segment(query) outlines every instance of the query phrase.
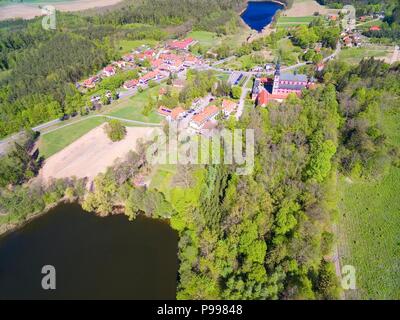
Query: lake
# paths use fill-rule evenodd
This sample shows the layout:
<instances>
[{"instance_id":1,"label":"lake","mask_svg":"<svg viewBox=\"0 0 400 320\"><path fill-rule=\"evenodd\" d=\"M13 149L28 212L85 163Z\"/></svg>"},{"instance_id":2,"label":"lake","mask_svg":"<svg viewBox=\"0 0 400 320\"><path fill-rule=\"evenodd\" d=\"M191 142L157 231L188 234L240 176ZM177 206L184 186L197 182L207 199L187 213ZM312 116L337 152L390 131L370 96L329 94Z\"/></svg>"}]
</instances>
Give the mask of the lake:
<instances>
[{"instance_id":1,"label":"lake","mask_svg":"<svg viewBox=\"0 0 400 320\"><path fill-rule=\"evenodd\" d=\"M269 24L270 24L273 18L277 11L284 8L283 5L274 2L262 1L249 1L246 9L241 16L245 23L252 29L256 30L260 32Z\"/></svg>"},{"instance_id":2,"label":"lake","mask_svg":"<svg viewBox=\"0 0 400 320\"><path fill-rule=\"evenodd\" d=\"M0 299L147 299L175 299L178 267L178 235L166 222L140 217L131 222L123 214L102 218L83 211L78 204L62 204L47 213L31 221L23 227L0 238ZM43 265L53 265L56 271L56 290L43 290L41 286L43 276L41 272Z\"/></svg>"}]
</instances>

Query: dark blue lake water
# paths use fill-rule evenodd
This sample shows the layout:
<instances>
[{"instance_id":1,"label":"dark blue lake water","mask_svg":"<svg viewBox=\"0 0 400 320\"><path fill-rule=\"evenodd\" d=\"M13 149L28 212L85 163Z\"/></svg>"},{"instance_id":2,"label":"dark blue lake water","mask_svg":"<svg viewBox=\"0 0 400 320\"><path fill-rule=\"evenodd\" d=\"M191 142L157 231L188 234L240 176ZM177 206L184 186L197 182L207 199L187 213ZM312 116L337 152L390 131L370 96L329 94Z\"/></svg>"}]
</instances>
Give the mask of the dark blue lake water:
<instances>
[{"instance_id":1,"label":"dark blue lake water","mask_svg":"<svg viewBox=\"0 0 400 320\"><path fill-rule=\"evenodd\" d=\"M262 31L264 27L268 25L272 20L275 14L278 10L283 9L283 6L277 3L271 2L254 2L250 1L246 10L241 16L244 21L250 28L258 31L258 32Z\"/></svg>"}]
</instances>

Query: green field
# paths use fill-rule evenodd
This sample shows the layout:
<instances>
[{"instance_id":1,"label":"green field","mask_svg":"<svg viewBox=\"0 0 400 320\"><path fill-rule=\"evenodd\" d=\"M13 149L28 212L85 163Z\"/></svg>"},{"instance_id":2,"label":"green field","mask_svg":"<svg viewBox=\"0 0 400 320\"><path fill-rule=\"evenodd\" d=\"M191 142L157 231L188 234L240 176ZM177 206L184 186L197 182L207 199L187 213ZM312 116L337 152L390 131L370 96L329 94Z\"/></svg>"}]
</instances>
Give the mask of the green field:
<instances>
[{"instance_id":1,"label":"green field","mask_svg":"<svg viewBox=\"0 0 400 320\"><path fill-rule=\"evenodd\" d=\"M216 33L204 31L192 31L187 34L187 37L190 37L198 41L200 45L209 48L215 46L219 44L221 40L222 39L218 37Z\"/></svg>"},{"instance_id":2,"label":"green field","mask_svg":"<svg viewBox=\"0 0 400 320\"><path fill-rule=\"evenodd\" d=\"M97 117L95 118L89 118L49 133L45 134L40 137L39 145L40 155L46 158L52 155L61 150L91 130L103 123L106 119Z\"/></svg>"},{"instance_id":3,"label":"green field","mask_svg":"<svg viewBox=\"0 0 400 320\"><path fill-rule=\"evenodd\" d=\"M364 48L346 48L341 51L339 55L339 59L340 61L344 61L350 64L357 64L364 58L374 57L379 58L383 58L387 56L392 51L388 51L390 50L384 48L380 48L377 46L378 47Z\"/></svg>"},{"instance_id":4,"label":"green field","mask_svg":"<svg viewBox=\"0 0 400 320\"><path fill-rule=\"evenodd\" d=\"M375 182L352 181L348 179L341 178L339 184L340 197L339 204L341 215L339 237L339 251L342 265L353 265L356 269L357 288L356 292L346 291L346 298L379 299L400 299L400 238L399 234L400 226L400 194L399 190L400 168L392 167L382 180ZM386 113L384 120L384 129L389 141L400 146L400 114Z\"/></svg>"},{"instance_id":5,"label":"green field","mask_svg":"<svg viewBox=\"0 0 400 320\"><path fill-rule=\"evenodd\" d=\"M288 17L282 16L278 18L277 25L279 27L291 27L301 25L307 25L315 18L314 16L294 17Z\"/></svg>"},{"instance_id":6,"label":"green field","mask_svg":"<svg viewBox=\"0 0 400 320\"><path fill-rule=\"evenodd\" d=\"M156 86L156 87L149 89L137 94L129 99L126 99L117 103L113 108L105 113L105 114L130 120L135 120L145 122L155 123L159 123L163 118L154 110L147 116L143 115L142 113L144 106L149 102L149 96L153 97L153 102L154 102L160 88L160 86Z\"/></svg>"},{"instance_id":7,"label":"green field","mask_svg":"<svg viewBox=\"0 0 400 320\"><path fill-rule=\"evenodd\" d=\"M118 49L121 54L124 54L128 53L133 49L135 49L141 46L142 45L147 45L151 47L153 47L157 45L158 43L158 41L150 39L146 39L142 40L122 40L118 42Z\"/></svg>"}]
</instances>

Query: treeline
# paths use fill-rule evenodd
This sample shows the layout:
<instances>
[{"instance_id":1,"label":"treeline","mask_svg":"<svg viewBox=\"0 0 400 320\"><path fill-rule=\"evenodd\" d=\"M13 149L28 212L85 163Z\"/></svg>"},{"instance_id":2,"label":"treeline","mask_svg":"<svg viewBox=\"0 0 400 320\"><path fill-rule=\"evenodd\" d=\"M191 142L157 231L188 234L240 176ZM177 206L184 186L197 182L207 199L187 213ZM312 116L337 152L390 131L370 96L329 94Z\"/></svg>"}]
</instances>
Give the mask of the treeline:
<instances>
[{"instance_id":1,"label":"treeline","mask_svg":"<svg viewBox=\"0 0 400 320\"><path fill-rule=\"evenodd\" d=\"M398 4L397 0L317 0L320 4L325 5L332 8L341 8L345 5L353 5L356 9L357 16L371 14L383 11L389 12Z\"/></svg>"},{"instance_id":2,"label":"treeline","mask_svg":"<svg viewBox=\"0 0 400 320\"><path fill-rule=\"evenodd\" d=\"M20 185L32 178L36 175L41 165L41 161L38 157L38 155L33 148L37 137L37 133L28 130L22 134L18 141L14 142L13 146L8 150L6 155L0 157L0 187L5 187L11 185Z\"/></svg>"},{"instance_id":3,"label":"treeline","mask_svg":"<svg viewBox=\"0 0 400 320\"><path fill-rule=\"evenodd\" d=\"M179 282L177 299L338 299L339 289L333 264L324 258L331 253L334 237L330 228L335 209L334 175L331 169L337 146L337 129L340 123L335 89L333 84L305 94L303 100L293 96L284 104L270 106L270 108L249 110L237 127L244 129L249 128L255 131L255 159L254 170L249 175L237 176L235 165L181 165L166 187L161 189L134 187L135 176L149 172L142 150L132 154L95 180L94 190L84 199L83 208L106 215L123 207L130 219L142 212L148 216L170 218L171 226L179 232Z\"/></svg>"},{"instance_id":4,"label":"treeline","mask_svg":"<svg viewBox=\"0 0 400 320\"><path fill-rule=\"evenodd\" d=\"M338 154L341 171L346 175L356 178L376 179L383 175L391 163L399 166L400 152L399 148L392 145L385 135L383 122L387 113L398 113L400 102L400 67L391 67L379 60L370 59L364 60L354 69L340 63L333 63L329 65L324 74L325 80L334 83L339 91L340 111L343 121L341 128L341 142Z\"/></svg>"},{"instance_id":5,"label":"treeline","mask_svg":"<svg viewBox=\"0 0 400 320\"><path fill-rule=\"evenodd\" d=\"M238 21L237 12L244 8L246 1L242 0L201 0L197 1L185 0L147 0L133 1L129 0L124 2L124 5L119 9L106 14L102 18L103 22L114 24L141 23L156 25L180 25L188 22L191 27L214 32L220 32L226 23L228 23L232 18L236 17L236 21Z\"/></svg>"},{"instance_id":6,"label":"treeline","mask_svg":"<svg viewBox=\"0 0 400 320\"><path fill-rule=\"evenodd\" d=\"M89 74L101 68L110 58L108 48L104 45L95 43L83 37L67 33L59 33L47 41L42 43L38 47L26 50L18 54L16 58L18 62L6 78L0 81L0 137L27 127L59 117L64 113L68 96L74 96L77 92L74 83Z\"/></svg>"}]
</instances>

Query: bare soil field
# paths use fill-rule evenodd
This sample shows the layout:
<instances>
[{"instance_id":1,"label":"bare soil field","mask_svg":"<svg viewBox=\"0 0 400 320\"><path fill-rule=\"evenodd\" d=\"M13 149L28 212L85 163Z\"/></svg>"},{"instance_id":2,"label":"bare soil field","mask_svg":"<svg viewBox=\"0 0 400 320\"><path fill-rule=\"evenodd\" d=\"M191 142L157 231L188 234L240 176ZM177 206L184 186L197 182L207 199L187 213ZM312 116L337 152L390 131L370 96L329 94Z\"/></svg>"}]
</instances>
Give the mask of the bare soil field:
<instances>
[{"instance_id":1,"label":"bare soil field","mask_svg":"<svg viewBox=\"0 0 400 320\"><path fill-rule=\"evenodd\" d=\"M12 19L14 18L31 19L37 16L43 15L42 11L38 6L50 5L54 6L57 10L62 11L79 11L88 9L92 8L103 7L113 5L118 3L122 0L75 0L77 1L63 2L57 2L53 3L49 2L42 3L22 4L24 3L10 4L5 4L0 7L0 20Z\"/></svg>"},{"instance_id":2,"label":"bare soil field","mask_svg":"<svg viewBox=\"0 0 400 320\"><path fill-rule=\"evenodd\" d=\"M335 13L338 11L336 10L332 10L320 5L320 4L313 0L298 0L293 3L293 6L289 9L282 12L282 16L292 17L296 17L311 16L316 12L319 12L320 15L324 15L330 13Z\"/></svg>"},{"instance_id":3,"label":"bare soil field","mask_svg":"<svg viewBox=\"0 0 400 320\"><path fill-rule=\"evenodd\" d=\"M137 144L140 140L145 141L151 137L155 130L161 130L153 127L126 127L127 135L123 140L116 142L112 142L107 136L104 131L104 124L87 133L64 149L47 159L40 173L41 178L46 182L51 178L62 178L73 177L82 178L87 177L91 182L98 173L106 172L107 167L112 166L115 160L124 156L130 151L136 149Z\"/></svg>"}]
</instances>

